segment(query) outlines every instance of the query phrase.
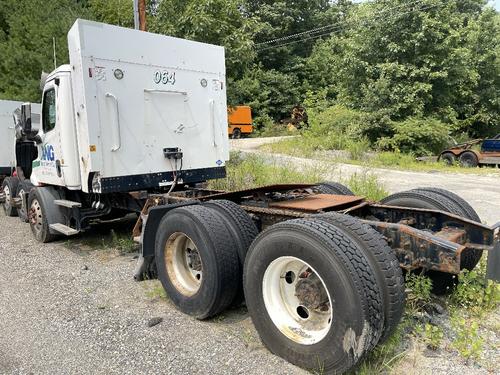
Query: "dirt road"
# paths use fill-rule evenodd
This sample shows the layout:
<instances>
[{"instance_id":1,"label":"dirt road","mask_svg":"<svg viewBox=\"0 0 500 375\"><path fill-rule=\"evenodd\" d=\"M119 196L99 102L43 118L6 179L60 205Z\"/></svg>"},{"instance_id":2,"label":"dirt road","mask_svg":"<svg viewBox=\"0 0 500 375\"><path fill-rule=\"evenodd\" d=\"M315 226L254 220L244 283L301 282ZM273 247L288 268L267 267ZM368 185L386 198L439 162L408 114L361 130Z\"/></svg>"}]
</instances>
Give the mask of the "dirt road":
<instances>
[{"instance_id":1,"label":"dirt road","mask_svg":"<svg viewBox=\"0 0 500 375\"><path fill-rule=\"evenodd\" d=\"M309 168L321 165L328 172L324 179L337 180L346 178L355 173L371 173L377 176L389 192L393 193L419 187L430 186L447 189L463 197L474 207L483 221L491 225L500 221L500 174L496 173L489 175L481 175L438 172L424 172L404 171L375 168L367 168L348 164L336 163L328 163L321 161L283 155L265 154L259 151L259 147L266 143L274 142L281 138L253 138L253 139L232 140L232 149L247 152L261 153L282 163L289 164L303 168Z\"/></svg>"}]
</instances>

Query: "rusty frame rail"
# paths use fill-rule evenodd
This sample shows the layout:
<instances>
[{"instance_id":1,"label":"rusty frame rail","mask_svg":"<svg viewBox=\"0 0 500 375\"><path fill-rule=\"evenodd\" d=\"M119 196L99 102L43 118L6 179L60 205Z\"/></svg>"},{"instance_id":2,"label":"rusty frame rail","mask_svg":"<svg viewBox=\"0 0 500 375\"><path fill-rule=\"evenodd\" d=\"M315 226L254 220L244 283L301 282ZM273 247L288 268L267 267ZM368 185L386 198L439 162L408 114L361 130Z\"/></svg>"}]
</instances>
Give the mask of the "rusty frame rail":
<instances>
[{"instance_id":1,"label":"rusty frame rail","mask_svg":"<svg viewBox=\"0 0 500 375\"><path fill-rule=\"evenodd\" d=\"M500 222L492 227L441 211L425 209L389 206L369 202L360 197L346 201L340 195L335 203L335 195L329 195L324 202L316 202L322 196L315 193L313 184L290 184L288 185L275 185L230 192L215 191L206 189L192 189L167 195L157 194L150 196L134 231L134 237L138 239L141 232L143 220L154 206L189 204L216 199L228 199L240 204L243 209L250 214L261 230L278 222L298 218L309 217L315 214L331 211L335 211L355 216L381 233L386 239L390 247L395 251L402 268L409 270L420 268L455 274L460 273L460 258L464 251L486 250L500 253ZM311 194L317 195L314 199Z\"/></svg>"}]
</instances>

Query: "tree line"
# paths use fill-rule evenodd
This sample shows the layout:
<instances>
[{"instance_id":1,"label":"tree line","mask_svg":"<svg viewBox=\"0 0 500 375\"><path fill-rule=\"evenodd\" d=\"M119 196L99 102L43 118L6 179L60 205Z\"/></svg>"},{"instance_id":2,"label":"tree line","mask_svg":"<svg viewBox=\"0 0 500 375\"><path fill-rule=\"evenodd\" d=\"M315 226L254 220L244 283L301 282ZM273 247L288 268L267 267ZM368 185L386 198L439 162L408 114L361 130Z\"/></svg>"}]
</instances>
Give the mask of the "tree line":
<instances>
[{"instance_id":1,"label":"tree line","mask_svg":"<svg viewBox=\"0 0 500 375\"><path fill-rule=\"evenodd\" d=\"M360 135L382 148L399 148L412 150L416 138L443 138L448 135L491 136L500 131L500 14L488 5L486 0L375 0L359 3L346 0L331 1L327 0L147 0L147 26L149 31L225 46L227 61L228 98L229 104L246 104L252 106L257 127L265 127L289 116L292 107L300 103L313 113L337 113L331 108L346 110L360 119L353 135ZM39 79L41 70L49 71L54 68L52 44L55 37L57 64L68 62L66 34L76 18L84 18L133 28L132 0L0 0L0 98L39 101ZM412 134L416 127L425 135Z\"/></svg>"}]
</instances>

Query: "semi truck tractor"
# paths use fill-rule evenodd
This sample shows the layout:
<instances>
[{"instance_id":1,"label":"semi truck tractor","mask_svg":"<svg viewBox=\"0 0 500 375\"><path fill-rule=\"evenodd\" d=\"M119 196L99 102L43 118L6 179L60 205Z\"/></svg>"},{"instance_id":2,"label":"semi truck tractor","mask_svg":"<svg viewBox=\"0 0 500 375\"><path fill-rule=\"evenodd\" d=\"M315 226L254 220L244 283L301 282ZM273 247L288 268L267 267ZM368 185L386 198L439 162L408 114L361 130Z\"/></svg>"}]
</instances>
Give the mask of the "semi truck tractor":
<instances>
[{"instance_id":1,"label":"semi truck tractor","mask_svg":"<svg viewBox=\"0 0 500 375\"><path fill-rule=\"evenodd\" d=\"M30 189L29 200L20 203L28 208L31 228L38 240L49 241L60 235L73 235L88 227L91 220L140 210L142 206L141 196L129 192L166 192L176 187L225 176L225 163L229 156L227 133L227 124L224 49L220 47L86 21L78 19L68 34L69 64L61 66L47 76L43 82L41 126L37 134L27 131L24 140L34 142L37 150L19 164L19 175L24 175L26 187ZM20 110L25 121L21 126L25 131L30 122L30 109L28 103ZM17 176L4 180L4 186L22 183ZM7 206L15 196L5 197Z\"/></svg>"},{"instance_id":2,"label":"semi truck tractor","mask_svg":"<svg viewBox=\"0 0 500 375\"><path fill-rule=\"evenodd\" d=\"M19 101L4 100L0 100L0 199L10 202L12 197L17 195L19 187L15 183L19 180L13 179L11 184L4 186L3 183L4 179L15 174L16 162L16 152L20 150L16 141L16 137L20 129L16 128L13 120L14 112L24 103ZM33 116L33 126L37 127L39 120L40 107L37 103L32 105L34 111ZM5 209L10 212L16 209L7 203ZM23 156L19 155L19 159Z\"/></svg>"},{"instance_id":3,"label":"semi truck tractor","mask_svg":"<svg viewBox=\"0 0 500 375\"><path fill-rule=\"evenodd\" d=\"M401 318L405 301L404 272L423 272L431 277L436 293L452 288L461 269L474 269L484 252L488 251L488 277L499 280L500 224L484 225L472 207L457 195L442 189L422 188L391 195L379 202L371 202L338 183L272 185L235 191L215 191L196 184L225 176L225 162L229 159L224 50L220 47L86 21L78 20L68 34L70 63L53 71L44 82L40 131L34 134L30 125L30 105L23 105L19 113L22 141L35 143L37 151L18 164L18 178L26 189L22 199L29 223L36 238L43 243L64 235L72 235L87 229L92 221L131 212L140 214L132 235L140 244L140 254L135 279L158 277L174 306L197 319L206 319L244 301L263 343L274 353L305 369L320 368L324 374L339 374L355 368L366 355L393 333Z\"/></svg>"},{"instance_id":4,"label":"semi truck tractor","mask_svg":"<svg viewBox=\"0 0 500 375\"><path fill-rule=\"evenodd\" d=\"M9 176L13 171L15 160L15 141L15 134L14 125L12 118L14 110L20 106L22 102L11 101L7 100L0 100L0 176Z\"/></svg>"}]
</instances>

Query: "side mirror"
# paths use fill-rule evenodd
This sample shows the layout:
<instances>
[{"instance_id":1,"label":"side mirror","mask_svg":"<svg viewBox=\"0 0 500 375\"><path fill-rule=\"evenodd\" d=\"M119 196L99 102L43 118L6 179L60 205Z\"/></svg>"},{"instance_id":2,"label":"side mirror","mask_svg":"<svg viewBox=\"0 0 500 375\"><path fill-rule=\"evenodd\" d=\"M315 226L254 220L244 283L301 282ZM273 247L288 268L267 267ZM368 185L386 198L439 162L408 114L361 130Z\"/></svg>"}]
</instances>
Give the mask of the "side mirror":
<instances>
[{"instance_id":1,"label":"side mirror","mask_svg":"<svg viewBox=\"0 0 500 375\"><path fill-rule=\"evenodd\" d=\"M43 141L40 135L37 134L33 139L34 142L38 145L43 143Z\"/></svg>"},{"instance_id":2,"label":"side mirror","mask_svg":"<svg viewBox=\"0 0 500 375\"><path fill-rule=\"evenodd\" d=\"M25 134L30 134L32 129L32 122L31 107L31 103L23 103L21 106L21 116L20 120L21 122L21 126Z\"/></svg>"}]
</instances>

